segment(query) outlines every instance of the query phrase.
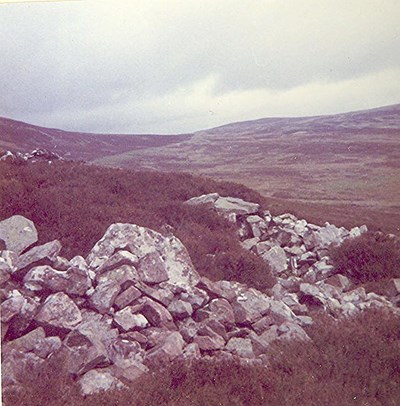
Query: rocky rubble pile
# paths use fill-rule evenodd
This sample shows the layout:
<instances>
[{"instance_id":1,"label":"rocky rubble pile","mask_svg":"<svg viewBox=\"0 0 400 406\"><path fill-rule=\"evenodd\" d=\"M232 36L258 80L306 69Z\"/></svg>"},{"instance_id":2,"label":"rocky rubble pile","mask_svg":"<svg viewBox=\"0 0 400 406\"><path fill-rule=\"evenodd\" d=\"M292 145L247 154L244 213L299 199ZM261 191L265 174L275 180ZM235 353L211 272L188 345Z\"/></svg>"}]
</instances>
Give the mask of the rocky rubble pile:
<instances>
[{"instance_id":1,"label":"rocky rubble pile","mask_svg":"<svg viewBox=\"0 0 400 406\"><path fill-rule=\"evenodd\" d=\"M37 148L30 152L26 153L6 151L5 153L0 156L0 161L9 161L14 163L27 162L46 162L51 163L57 160L63 160L63 158L58 154L42 148Z\"/></svg>"},{"instance_id":2,"label":"rocky rubble pile","mask_svg":"<svg viewBox=\"0 0 400 406\"><path fill-rule=\"evenodd\" d=\"M197 273L183 244L173 235L164 236L152 230L132 224L112 224L86 257L78 256L68 260L60 256L61 245L57 240L38 246L35 225L19 214L0 222L0 243L4 244L0 256L0 281L3 388L18 388L20 372L43 362L55 354L62 355L67 371L75 377L84 395L121 387L145 373L153 366L162 365L176 359L188 360L197 358L218 359L236 358L243 363L264 363L266 349L275 340L289 339L310 340L303 327L312 323L312 311L316 307L329 310L334 317L370 306L387 306L396 309L390 299L358 289L351 290L350 281L317 264L330 264L325 252L328 241L356 234L362 230L348 232L328 226L320 228L300 221L289 215L274 217L267 213L260 213L258 205L231 198L222 198L215 194L189 200L190 204L208 204L237 224L244 246L265 258L277 274L277 283L267 294L233 281L213 282ZM393 295L398 297L400 287L398 281L393 281L397 290Z\"/></svg>"},{"instance_id":3,"label":"rocky rubble pile","mask_svg":"<svg viewBox=\"0 0 400 406\"><path fill-rule=\"evenodd\" d=\"M388 291L388 297L380 296L372 292L367 294L364 288L355 289L348 277L338 273L335 269L329 256L329 248L333 245L340 245L345 239L357 237L367 231L367 226L355 227L350 230L327 223L323 227L310 223L303 219L297 219L293 214L287 213L277 216L272 216L268 210L261 211L258 204L246 202L239 198L221 197L216 193L190 198L186 203L190 205L206 205L237 225L239 238L243 247L262 258L270 267L278 281L270 293L277 300L281 300L288 305L299 314L306 313L311 308L320 308L326 310L335 317L343 314L348 315L371 306L387 306L392 307L400 303L400 279L391 280L391 287Z\"/></svg>"}]
</instances>

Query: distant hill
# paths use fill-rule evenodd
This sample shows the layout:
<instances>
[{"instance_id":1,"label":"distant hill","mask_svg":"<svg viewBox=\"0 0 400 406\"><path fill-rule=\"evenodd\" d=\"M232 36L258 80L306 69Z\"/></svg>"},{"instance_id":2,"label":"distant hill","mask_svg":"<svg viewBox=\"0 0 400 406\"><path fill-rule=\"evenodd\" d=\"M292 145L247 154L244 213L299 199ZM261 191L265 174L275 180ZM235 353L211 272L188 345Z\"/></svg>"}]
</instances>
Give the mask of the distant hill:
<instances>
[{"instance_id":1,"label":"distant hill","mask_svg":"<svg viewBox=\"0 0 400 406\"><path fill-rule=\"evenodd\" d=\"M163 146L188 139L188 135L137 135L84 133L64 131L59 129L47 128L29 124L19 121L0 117L0 149L23 152L29 152L36 148L41 148L56 152L65 157L65 158L90 161L94 159L144 148L151 148Z\"/></svg>"},{"instance_id":2,"label":"distant hill","mask_svg":"<svg viewBox=\"0 0 400 406\"><path fill-rule=\"evenodd\" d=\"M270 118L229 124L215 128L182 135L126 135L77 133L39 127L7 119L0 119L0 148L6 149L31 150L38 147L56 151L67 158L80 159L107 166L168 171L183 171L210 176L216 179L239 182L255 189L265 196L307 203L352 205L381 210L386 213L399 213L400 203L400 104L375 109L341 114L314 117Z\"/></svg>"}]
</instances>

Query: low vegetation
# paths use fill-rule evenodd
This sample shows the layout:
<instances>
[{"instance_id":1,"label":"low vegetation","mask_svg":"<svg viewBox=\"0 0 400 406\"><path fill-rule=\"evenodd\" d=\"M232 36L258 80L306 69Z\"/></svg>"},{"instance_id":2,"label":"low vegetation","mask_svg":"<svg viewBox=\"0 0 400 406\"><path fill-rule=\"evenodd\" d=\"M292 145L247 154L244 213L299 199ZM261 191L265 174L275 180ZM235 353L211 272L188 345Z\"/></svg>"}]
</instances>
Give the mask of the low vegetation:
<instances>
[{"instance_id":1,"label":"low vegetation","mask_svg":"<svg viewBox=\"0 0 400 406\"><path fill-rule=\"evenodd\" d=\"M338 405L397 406L400 402L400 318L384 310L369 310L350 318L335 322L327 316L315 315L315 324L306 328L312 342L280 341L273 344L266 354L269 360L267 367L246 365L225 361L176 363L163 370L155 370L124 390L104 393L83 398L73 378L64 373L62 359L50 358L44 367L37 370L26 370L20 378L25 383L21 391L4 393L3 398L5 406L74 405L124 406L181 405ZM18 213L30 218L37 226L41 244L58 238L63 246L62 255L69 257L88 252L112 222L129 222L152 228L163 233L168 232L167 223L188 249L195 266L200 273L214 279L235 279L260 289L268 288L274 283L266 263L241 248L232 225L206 208L186 206L182 203L191 197L216 191L224 196L234 196L258 203L275 213L288 211L319 224L329 219L330 211L310 212L300 205L269 200L244 186L181 174L127 171L65 162L14 165L0 161L0 220ZM331 253L338 268L358 283L379 281L399 276L399 248L393 240L369 233L359 238L347 241ZM337 224L349 227L358 224Z\"/></svg>"},{"instance_id":2,"label":"low vegetation","mask_svg":"<svg viewBox=\"0 0 400 406\"><path fill-rule=\"evenodd\" d=\"M226 182L218 182L185 174L166 174L154 172L139 172L98 167L66 162L26 164L18 165L0 162L0 220L18 213L30 219L36 224L41 244L57 238L62 244L64 250L60 253L68 258L78 255L87 254L93 246L102 236L109 225L118 222L132 223L151 228L163 233L167 224L172 227L172 232L186 245L197 271L213 279L223 279L236 280L261 289L271 287L274 282L266 263L242 248L235 234L235 229L230 223L206 208L184 205L183 202L192 197L216 191L225 196L235 196L251 201L263 203L263 198L256 192L242 186Z\"/></svg>"},{"instance_id":3,"label":"low vegetation","mask_svg":"<svg viewBox=\"0 0 400 406\"><path fill-rule=\"evenodd\" d=\"M233 362L217 362L197 361L190 364L178 362L161 371L155 371L131 385L125 390L104 393L83 398L72 379L60 373L60 360L55 359L47 361L47 367L36 371L27 371L23 377L25 389L18 393L9 393L4 397L5 405L27 405L31 406L52 405L119 406L128 405L147 406L160 405L179 406L194 405L198 406L264 405L272 406L299 405L324 405L341 406L345 405L396 406L400 401L400 318L382 310L369 310L352 318L336 321L321 316L307 331L313 342L282 341L274 343L267 353L270 362L267 367L243 365Z\"/></svg>"},{"instance_id":4,"label":"low vegetation","mask_svg":"<svg viewBox=\"0 0 400 406\"><path fill-rule=\"evenodd\" d=\"M355 283L378 282L393 278L400 278L400 246L399 239L378 233L368 232L357 238L345 240L341 246L331 249L331 256L338 271L352 279Z\"/></svg>"}]
</instances>

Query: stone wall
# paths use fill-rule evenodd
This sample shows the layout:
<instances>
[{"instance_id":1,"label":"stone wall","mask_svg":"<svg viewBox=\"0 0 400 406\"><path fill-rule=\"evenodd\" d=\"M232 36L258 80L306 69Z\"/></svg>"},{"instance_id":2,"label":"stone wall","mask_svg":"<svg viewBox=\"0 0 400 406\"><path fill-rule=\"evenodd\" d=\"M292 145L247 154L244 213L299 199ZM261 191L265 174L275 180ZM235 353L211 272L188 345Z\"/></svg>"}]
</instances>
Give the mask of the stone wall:
<instances>
[{"instance_id":1,"label":"stone wall","mask_svg":"<svg viewBox=\"0 0 400 406\"><path fill-rule=\"evenodd\" d=\"M37 235L35 226L30 220L17 215L0 222L0 238L4 249L0 254L0 277L3 386L8 387L19 386L18 373L33 364L40 364L56 353L63 354L67 369L79 383L83 395L120 387L148 372L151 367L179 359L188 360L202 357L209 359L237 359L241 362L262 364L267 361L265 353L272 341L287 339L310 340L304 327L313 323L312 315L316 309L327 312L333 317L351 314L372 306L384 306L396 312L400 288L399 280L393 280L393 294L388 297L366 292L363 288L355 289L346 277L335 272L328 255L327 247L358 235L367 230L365 226L348 231L328 224L322 228L288 214L274 217L268 212L261 212L259 206L239 199L211 194L190 199L186 204L205 204L236 224L243 247L262 257L270 266L277 279L275 286L268 292L261 292L234 281L211 281L197 273L183 244L173 235L164 236L150 229L131 224L112 224L86 257L77 256L69 260L60 256L61 245L57 240L36 247Z\"/></svg>"}]
</instances>

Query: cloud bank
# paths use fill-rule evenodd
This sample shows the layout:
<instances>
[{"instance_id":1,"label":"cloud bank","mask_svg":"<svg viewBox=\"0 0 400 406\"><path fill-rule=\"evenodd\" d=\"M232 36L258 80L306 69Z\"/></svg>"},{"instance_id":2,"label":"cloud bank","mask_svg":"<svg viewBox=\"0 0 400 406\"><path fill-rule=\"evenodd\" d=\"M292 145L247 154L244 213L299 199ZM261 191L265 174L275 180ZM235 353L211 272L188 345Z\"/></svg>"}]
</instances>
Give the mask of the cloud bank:
<instances>
[{"instance_id":1,"label":"cloud bank","mask_svg":"<svg viewBox=\"0 0 400 406\"><path fill-rule=\"evenodd\" d=\"M132 1L88 1L79 2L6 4L0 5L0 50L2 57L0 68L0 115L48 126L72 130L97 132L162 133L190 132L230 122L264 117L326 114L399 103L400 85L400 2L388 0L318 1L311 0L217 1L138 0Z\"/></svg>"}]
</instances>

